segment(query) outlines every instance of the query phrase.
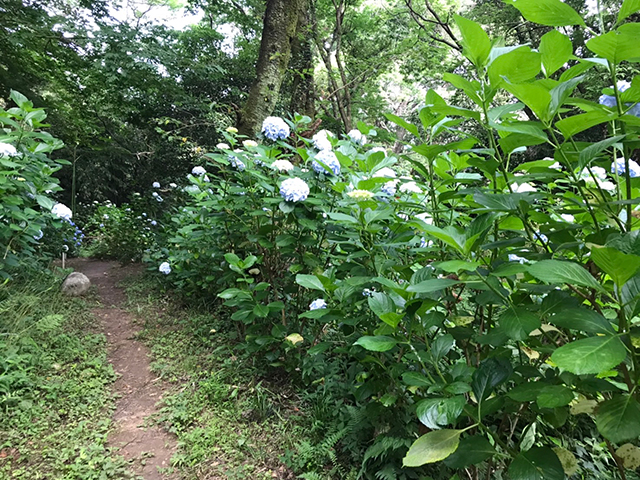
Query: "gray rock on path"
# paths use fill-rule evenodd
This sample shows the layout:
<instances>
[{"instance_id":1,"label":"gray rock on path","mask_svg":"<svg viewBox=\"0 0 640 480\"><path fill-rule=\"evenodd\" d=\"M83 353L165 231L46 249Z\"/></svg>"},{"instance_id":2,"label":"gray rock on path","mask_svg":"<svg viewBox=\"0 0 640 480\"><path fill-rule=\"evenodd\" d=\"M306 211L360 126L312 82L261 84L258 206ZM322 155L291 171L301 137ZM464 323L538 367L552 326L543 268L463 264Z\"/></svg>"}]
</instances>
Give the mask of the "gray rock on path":
<instances>
[{"instance_id":1,"label":"gray rock on path","mask_svg":"<svg viewBox=\"0 0 640 480\"><path fill-rule=\"evenodd\" d=\"M88 277L82 273L78 272L71 272L64 281L61 287L62 292L70 296L78 296L82 295L88 291L91 285L91 283Z\"/></svg>"}]
</instances>

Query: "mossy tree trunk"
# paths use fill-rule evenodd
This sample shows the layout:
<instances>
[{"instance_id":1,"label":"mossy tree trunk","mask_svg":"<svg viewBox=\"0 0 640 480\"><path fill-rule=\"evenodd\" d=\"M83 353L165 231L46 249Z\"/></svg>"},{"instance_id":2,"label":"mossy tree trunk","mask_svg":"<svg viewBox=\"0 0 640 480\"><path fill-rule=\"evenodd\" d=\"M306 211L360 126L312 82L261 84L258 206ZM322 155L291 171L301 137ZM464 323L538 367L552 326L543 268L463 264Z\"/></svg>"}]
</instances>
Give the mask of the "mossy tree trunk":
<instances>
[{"instance_id":1,"label":"mossy tree trunk","mask_svg":"<svg viewBox=\"0 0 640 480\"><path fill-rule=\"evenodd\" d=\"M301 0L298 23L294 42L292 46L291 71L294 76L293 83L290 109L292 113L297 113L306 115L312 118L315 116L315 93L313 53L313 34L311 24L311 13L310 11L313 7L313 2L309 0Z\"/></svg>"},{"instance_id":2,"label":"mossy tree trunk","mask_svg":"<svg viewBox=\"0 0 640 480\"><path fill-rule=\"evenodd\" d=\"M281 85L290 60L292 43L295 38L301 5L304 0L267 0L262 37L256 71L256 78L241 113L238 125L239 132L244 135L255 136L259 130L264 119L272 113L277 102Z\"/></svg>"}]
</instances>

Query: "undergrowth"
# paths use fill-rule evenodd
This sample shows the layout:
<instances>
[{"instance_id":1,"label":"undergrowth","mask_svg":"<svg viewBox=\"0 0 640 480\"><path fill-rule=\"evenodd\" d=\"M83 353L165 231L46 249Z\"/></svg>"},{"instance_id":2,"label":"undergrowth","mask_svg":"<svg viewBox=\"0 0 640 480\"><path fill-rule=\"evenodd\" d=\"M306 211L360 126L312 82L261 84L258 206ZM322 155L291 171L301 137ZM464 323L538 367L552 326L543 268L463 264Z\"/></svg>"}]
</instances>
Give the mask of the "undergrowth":
<instances>
[{"instance_id":1,"label":"undergrowth","mask_svg":"<svg viewBox=\"0 0 640 480\"><path fill-rule=\"evenodd\" d=\"M316 432L311 415L302 413L315 409L299 396L294 386L275 372L273 376L266 375L264 366L254 365L252 357L235 351L236 335L219 316L206 310L183 306L162 294L153 280L137 279L128 281L126 285L131 309L145 323L139 337L150 346L154 359L151 365L156 374L172 385L155 420L177 435L179 448L172 460L172 466L178 468L185 479L212 478L245 479L294 478L312 468L320 478L352 478L353 472L345 472L335 458L334 445L348 434L349 427Z\"/></svg>"},{"instance_id":2,"label":"undergrowth","mask_svg":"<svg viewBox=\"0 0 640 480\"><path fill-rule=\"evenodd\" d=\"M89 311L86 300L65 297L58 291L61 279L51 275L42 275L36 278L0 286L0 478L34 480L48 478L59 480L96 480L133 478L128 472L124 460L112 454L106 445L106 437L111 425L111 415L114 403L108 388L116 376L106 357L106 340L96 327L96 321Z\"/></svg>"}]
</instances>

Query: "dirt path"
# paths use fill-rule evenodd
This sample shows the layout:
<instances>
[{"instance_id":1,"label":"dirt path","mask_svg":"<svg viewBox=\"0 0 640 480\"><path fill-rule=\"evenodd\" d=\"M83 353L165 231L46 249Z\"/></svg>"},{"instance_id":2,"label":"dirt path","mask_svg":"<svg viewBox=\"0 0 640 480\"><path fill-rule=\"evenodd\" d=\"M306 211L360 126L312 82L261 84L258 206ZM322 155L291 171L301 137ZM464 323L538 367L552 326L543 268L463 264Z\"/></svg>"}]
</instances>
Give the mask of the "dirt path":
<instances>
[{"instance_id":1,"label":"dirt path","mask_svg":"<svg viewBox=\"0 0 640 480\"><path fill-rule=\"evenodd\" d=\"M142 343L134 339L139 329L134 325L134 318L122 308L126 299L125 294L117 285L123 279L135 273L135 267L122 267L116 262L111 262L82 259L74 259L72 265L76 270L85 274L97 288L102 307L94 309L93 313L101 319L108 342L108 357L118 375L114 387L115 393L119 395L114 415L115 429L109 436L109 445L119 448L119 453L127 460L134 460L132 469L146 480L169 480L170 476L159 472L158 467L165 468L170 467L170 460L176 448L174 437L156 426L143 427L145 419L157 411L156 404L162 399L163 391L162 382L153 375L150 369L149 351Z\"/></svg>"}]
</instances>

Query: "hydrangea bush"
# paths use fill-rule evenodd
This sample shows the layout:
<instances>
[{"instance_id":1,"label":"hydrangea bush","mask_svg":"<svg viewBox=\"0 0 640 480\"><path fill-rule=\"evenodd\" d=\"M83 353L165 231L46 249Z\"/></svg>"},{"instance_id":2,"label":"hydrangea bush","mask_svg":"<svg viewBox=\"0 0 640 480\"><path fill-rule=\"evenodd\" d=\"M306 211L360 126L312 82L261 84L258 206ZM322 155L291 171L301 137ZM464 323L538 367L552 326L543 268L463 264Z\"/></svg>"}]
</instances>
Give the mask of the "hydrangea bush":
<instances>
[{"instance_id":1,"label":"hydrangea bush","mask_svg":"<svg viewBox=\"0 0 640 480\"><path fill-rule=\"evenodd\" d=\"M83 234L71 223L71 212L68 208L55 205L52 195L61 190L53 174L68 162L51 160L47 155L51 152L62 147L62 143L43 130L46 114L42 109L34 108L32 103L20 93L12 91L9 98L16 106L7 110L0 109L0 282L25 265L36 261L36 252L46 259L48 254L58 254L63 248L62 236L67 239L66 247L74 247Z\"/></svg>"},{"instance_id":2,"label":"hydrangea bush","mask_svg":"<svg viewBox=\"0 0 640 480\"><path fill-rule=\"evenodd\" d=\"M618 64L640 60L637 24L624 22L640 5L626 0L611 32L591 33L586 45L591 60L574 61L570 38L551 28L537 46L500 47L475 22L456 16L468 75L446 74L444 79L465 98L465 107L450 104L434 90L428 92L416 124L390 114L386 118L411 134L406 153L395 157L371 145L377 131L361 124L346 136L323 134L310 140L296 136L311 120L297 116L291 124L272 117L264 122L265 143L241 147L243 138L228 130L225 147L204 156L202 164L214 182L190 174L187 202L174 212L168 237L148 258L166 281L192 295L218 296L242 342L239 346L263 364L286 369L310 389L315 388L334 406L349 438L336 458L356 478L389 478L509 478L513 480L580 478L625 478L636 465L640 427L638 336L640 321L639 179L635 158L640 124L632 110L640 99L640 81L636 78L619 85ZM582 17L561 0L516 1L511 2L526 19L548 26L583 26ZM594 71L617 88L602 91L615 99L580 98L575 89ZM518 152L542 144L553 156L518 162ZM486 131L486 144L468 132Z\"/></svg>"}]
</instances>

